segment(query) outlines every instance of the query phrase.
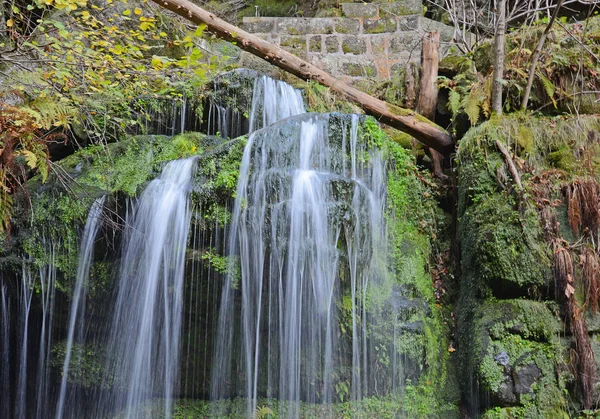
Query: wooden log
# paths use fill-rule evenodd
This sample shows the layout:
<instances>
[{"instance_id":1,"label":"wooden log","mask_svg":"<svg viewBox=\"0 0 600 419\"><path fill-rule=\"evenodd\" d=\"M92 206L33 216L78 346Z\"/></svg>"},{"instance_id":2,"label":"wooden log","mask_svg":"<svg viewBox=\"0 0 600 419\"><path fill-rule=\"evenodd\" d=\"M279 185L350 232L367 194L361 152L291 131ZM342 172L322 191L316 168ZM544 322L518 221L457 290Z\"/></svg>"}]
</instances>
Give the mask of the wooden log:
<instances>
[{"instance_id":1,"label":"wooden log","mask_svg":"<svg viewBox=\"0 0 600 419\"><path fill-rule=\"evenodd\" d=\"M371 96L339 80L328 73L290 53L239 28L226 22L215 15L186 0L151 0L156 3L197 24L205 24L208 31L220 38L233 43L243 49L304 80L313 80L333 90L361 106L366 113L376 117L379 121L409 134L424 144L444 154L448 154L454 150L453 138L442 128L415 112L392 105Z\"/></svg>"},{"instance_id":2,"label":"wooden log","mask_svg":"<svg viewBox=\"0 0 600 419\"><path fill-rule=\"evenodd\" d=\"M439 56L440 32L428 32L422 41L421 72L419 96L417 110L420 114L432 121L435 121L435 116L438 100L438 90L437 81L439 65ZM443 178L443 155L434 149L431 149L431 154L433 165L433 172L436 177Z\"/></svg>"}]
</instances>

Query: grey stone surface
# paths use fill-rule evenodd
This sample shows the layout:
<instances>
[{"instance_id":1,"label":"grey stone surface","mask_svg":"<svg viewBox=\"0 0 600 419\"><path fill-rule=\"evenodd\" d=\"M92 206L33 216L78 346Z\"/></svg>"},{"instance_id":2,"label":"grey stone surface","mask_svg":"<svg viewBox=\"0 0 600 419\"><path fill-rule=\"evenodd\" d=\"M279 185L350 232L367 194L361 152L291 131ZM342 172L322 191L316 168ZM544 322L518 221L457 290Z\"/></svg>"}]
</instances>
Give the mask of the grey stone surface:
<instances>
[{"instance_id":1,"label":"grey stone surface","mask_svg":"<svg viewBox=\"0 0 600 419\"><path fill-rule=\"evenodd\" d=\"M356 18L362 17L371 18L378 17L379 13L379 7L377 4L361 3L342 3L342 12L345 17Z\"/></svg>"},{"instance_id":2,"label":"grey stone surface","mask_svg":"<svg viewBox=\"0 0 600 419\"><path fill-rule=\"evenodd\" d=\"M424 10L423 5L421 0L400 0L394 2L388 3L384 2L379 5L380 9L380 15L388 14L394 16L401 16L405 15L418 14L422 15Z\"/></svg>"},{"instance_id":3,"label":"grey stone surface","mask_svg":"<svg viewBox=\"0 0 600 419\"><path fill-rule=\"evenodd\" d=\"M325 37L325 43L324 41L325 51L327 53L336 53L340 52L340 38L335 35L331 35L333 36L329 36Z\"/></svg>"},{"instance_id":4,"label":"grey stone surface","mask_svg":"<svg viewBox=\"0 0 600 419\"><path fill-rule=\"evenodd\" d=\"M515 371L513 375L514 379L514 392L517 394L526 394L532 391L531 387L540 377L542 373L535 363L530 363L519 368Z\"/></svg>"},{"instance_id":5,"label":"grey stone surface","mask_svg":"<svg viewBox=\"0 0 600 419\"><path fill-rule=\"evenodd\" d=\"M368 37L369 41L370 39L371 49L370 47L371 54L381 57L387 56L388 52L389 36L387 35L373 35Z\"/></svg>"},{"instance_id":6,"label":"grey stone surface","mask_svg":"<svg viewBox=\"0 0 600 419\"><path fill-rule=\"evenodd\" d=\"M417 32L398 32L390 37L390 53L395 54L397 53L408 52L406 51L415 53L420 54L421 35Z\"/></svg>"},{"instance_id":7,"label":"grey stone surface","mask_svg":"<svg viewBox=\"0 0 600 419\"><path fill-rule=\"evenodd\" d=\"M440 32L440 42L451 42L453 38L454 34L454 28L437 21L422 17L421 20L421 29L425 32L437 31Z\"/></svg>"},{"instance_id":8,"label":"grey stone surface","mask_svg":"<svg viewBox=\"0 0 600 419\"><path fill-rule=\"evenodd\" d=\"M337 68L342 74L347 76L354 77L377 77L377 69L375 65L372 61L367 59L360 59L362 60L340 62L341 66Z\"/></svg>"},{"instance_id":9,"label":"grey stone surface","mask_svg":"<svg viewBox=\"0 0 600 419\"><path fill-rule=\"evenodd\" d=\"M336 33L345 34L359 34L361 29L361 24L360 20L356 19L343 18L333 19L334 29Z\"/></svg>"},{"instance_id":10,"label":"grey stone surface","mask_svg":"<svg viewBox=\"0 0 600 419\"><path fill-rule=\"evenodd\" d=\"M300 36L288 36L282 35L280 41L280 46L296 50L306 50L306 37Z\"/></svg>"},{"instance_id":11,"label":"grey stone surface","mask_svg":"<svg viewBox=\"0 0 600 419\"><path fill-rule=\"evenodd\" d=\"M398 31L414 31L419 29L420 21L422 18L418 15L409 15L403 16L398 17Z\"/></svg>"},{"instance_id":12,"label":"grey stone surface","mask_svg":"<svg viewBox=\"0 0 600 419\"><path fill-rule=\"evenodd\" d=\"M395 32L397 29L397 20L391 16L387 18L373 19L365 19L363 22L364 33L369 34L375 34L389 32Z\"/></svg>"},{"instance_id":13,"label":"grey stone surface","mask_svg":"<svg viewBox=\"0 0 600 419\"><path fill-rule=\"evenodd\" d=\"M308 45L309 53L321 53L322 51L322 43L323 36L321 35L317 35L313 36L308 37Z\"/></svg>"},{"instance_id":14,"label":"grey stone surface","mask_svg":"<svg viewBox=\"0 0 600 419\"><path fill-rule=\"evenodd\" d=\"M420 62L421 40L425 32L435 30L440 31L442 43L440 49L442 56L450 46L449 41L453 35L454 28L421 16L422 11L418 6L419 0L406 0L392 3L376 0L371 3L344 3L342 7L346 17L316 18L281 18L255 17L242 19L244 28L300 57L309 61L335 76L342 77L345 81L354 83L358 80L375 77L388 78L397 73L402 72L407 64Z\"/></svg>"},{"instance_id":15,"label":"grey stone surface","mask_svg":"<svg viewBox=\"0 0 600 419\"><path fill-rule=\"evenodd\" d=\"M275 31L275 25L277 21L277 18L262 18L244 17L242 23L242 28L249 32L254 33L267 33Z\"/></svg>"},{"instance_id":16,"label":"grey stone surface","mask_svg":"<svg viewBox=\"0 0 600 419\"><path fill-rule=\"evenodd\" d=\"M337 66L338 62L337 57L335 56L324 54L313 54L309 56L309 62L314 65L315 65L323 70L336 75L338 74Z\"/></svg>"},{"instance_id":17,"label":"grey stone surface","mask_svg":"<svg viewBox=\"0 0 600 419\"><path fill-rule=\"evenodd\" d=\"M353 36L344 36L342 40L342 52L345 54L350 54L357 55L366 54L367 50L365 37Z\"/></svg>"},{"instance_id":18,"label":"grey stone surface","mask_svg":"<svg viewBox=\"0 0 600 419\"><path fill-rule=\"evenodd\" d=\"M509 355L507 354L508 353L504 351L498 354L499 355L494 356L494 359L501 365L505 366L509 364L510 360Z\"/></svg>"}]
</instances>

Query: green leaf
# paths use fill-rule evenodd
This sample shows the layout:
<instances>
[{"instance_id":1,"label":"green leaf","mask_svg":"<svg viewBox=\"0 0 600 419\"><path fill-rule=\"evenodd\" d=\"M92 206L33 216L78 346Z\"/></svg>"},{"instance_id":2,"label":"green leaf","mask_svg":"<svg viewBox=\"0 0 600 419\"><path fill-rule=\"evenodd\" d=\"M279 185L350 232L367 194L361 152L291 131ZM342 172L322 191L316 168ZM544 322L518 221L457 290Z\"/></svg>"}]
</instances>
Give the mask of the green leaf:
<instances>
[{"instance_id":1,"label":"green leaf","mask_svg":"<svg viewBox=\"0 0 600 419\"><path fill-rule=\"evenodd\" d=\"M460 94L459 92L455 90L451 90L449 94L448 105L449 110L451 111L453 115L455 115L459 112L461 105L461 99Z\"/></svg>"},{"instance_id":2,"label":"green leaf","mask_svg":"<svg viewBox=\"0 0 600 419\"><path fill-rule=\"evenodd\" d=\"M557 105L555 98L554 100L554 96L556 89L554 85L551 80L546 77L543 73L537 71L537 75L540 79L542 83L544 90L551 100L556 109Z\"/></svg>"}]
</instances>

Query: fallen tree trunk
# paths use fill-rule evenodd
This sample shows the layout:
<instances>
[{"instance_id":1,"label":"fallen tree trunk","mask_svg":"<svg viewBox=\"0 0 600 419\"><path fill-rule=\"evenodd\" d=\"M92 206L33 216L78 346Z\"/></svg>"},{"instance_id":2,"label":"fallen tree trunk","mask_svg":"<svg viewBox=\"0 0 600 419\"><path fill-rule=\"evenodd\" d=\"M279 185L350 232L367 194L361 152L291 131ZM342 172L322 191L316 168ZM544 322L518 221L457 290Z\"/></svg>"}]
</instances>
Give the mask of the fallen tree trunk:
<instances>
[{"instance_id":1,"label":"fallen tree trunk","mask_svg":"<svg viewBox=\"0 0 600 419\"><path fill-rule=\"evenodd\" d=\"M452 138L445 130L429 120L413 111L394 106L371 96L337 79L328 73L288 52L241 29L224 21L213 14L186 0L151 0L156 3L197 24L205 24L208 31L220 38L235 43L241 48L304 80L313 80L341 94L346 98L360 105L366 113L376 117L379 121L409 134L424 144L444 154L448 154L455 148Z\"/></svg>"}]
</instances>

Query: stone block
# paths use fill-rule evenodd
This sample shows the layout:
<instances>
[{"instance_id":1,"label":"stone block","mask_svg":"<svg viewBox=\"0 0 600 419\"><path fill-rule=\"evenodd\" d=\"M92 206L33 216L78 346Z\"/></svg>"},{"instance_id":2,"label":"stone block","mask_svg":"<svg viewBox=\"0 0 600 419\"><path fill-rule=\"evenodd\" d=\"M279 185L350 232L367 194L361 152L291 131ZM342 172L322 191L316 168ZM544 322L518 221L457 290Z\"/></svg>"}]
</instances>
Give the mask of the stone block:
<instances>
[{"instance_id":1,"label":"stone block","mask_svg":"<svg viewBox=\"0 0 600 419\"><path fill-rule=\"evenodd\" d=\"M326 36L324 41L325 47L325 52L328 53L336 53L340 52L340 38L337 36L334 35L330 36Z\"/></svg>"},{"instance_id":2,"label":"stone block","mask_svg":"<svg viewBox=\"0 0 600 419\"><path fill-rule=\"evenodd\" d=\"M319 35L314 35L316 36L310 36L308 39L308 44L309 52L320 53L322 52L322 40L323 36Z\"/></svg>"},{"instance_id":3,"label":"stone block","mask_svg":"<svg viewBox=\"0 0 600 419\"><path fill-rule=\"evenodd\" d=\"M367 51L365 37L351 36L345 36L342 40L342 52L345 54L351 54L358 55L365 54Z\"/></svg>"},{"instance_id":4,"label":"stone block","mask_svg":"<svg viewBox=\"0 0 600 419\"><path fill-rule=\"evenodd\" d=\"M373 35L369 37L371 45L371 54L382 57L386 56L388 53L389 35L385 34L383 35Z\"/></svg>"},{"instance_id":5,"label":"stone block","mask_svg":"<svg viewBox=\"0 0 600 419\"><path fill-rule=\"evenodd\" d=\"M410 15L408 16L401 16L397 18L398 22L398 31L411 31L418 30L419 26L420 16L416 15Z\"/></svg>"},{"instance_id":6,"label":"stone block","mask_svg":"<svg viewBox=\"0 0 600 419\"><path fill-rule=\"evenodd\" d=\"M280 40L281 38L279 34L273 33L269 33L267 37L267 41L274 44L279 46L280 44Z\"/></svg>"},{"instance_id":7,"label":"stone block","mask_svg":"<svg viewBox=\"0 0 600 419\"><path fill-rule=\"evenodd\" d=\"M424 10L423 5L421 0L401 0L390 3L383 3L379 4L380 12L380 16L388 15L395 16L399 16L410 15L415 14L422 15Z\"/></svg>"},{"instance_id":8,"label":"stone block","mask_svg":"<svg viewBox=\"0 0 600 419\"><path fill-rule=\"evenodd\" d=\"M395 32L397 29L397 22L395 18L387 17L389 18L371 19L365 19L363 22L364 34L375 34L391 32Z\"/></svg>"},{"instance_id":9,"label":"stone block","mask_svg":"<svg viewBox=\"0 0 600 419\"><path fill-rule=\"evenodd\" d=\"M309 21L309 33L314 34L329 34L333 33L334 19L330 18L310 18Z\"/></svg>"},{"instance_id":10,"label":"stone block","mask_svg":"<svg viewBox=\"0 0 600 419\"><path fill-rule=\"evenodd\" d=\"M346 34L359 34L361 27L360 21L358 19L344 18L341 18L333 20L334 27L335 33Z\"/></svg>"},{"instance_id":11,"label":"stone block","mask_svg":"<svg viewBox=\"0 0 600 419\"><path fill-rule=\"evenodd\" d=\"M374 18L378 17L379 13L379 7L377 4L361 3L342 3L342 12L345 17L352 18Z\"/></svg>"},{"instance_id":12,"label":"stone block","mask_svg":"<svg viewBox=\"0 0 600 419\"><path fill-rule=\"evenodd\" d=\"M409 55L407 54L396 58L395 63L391 65L390 70L390 75L404 74L405 70L406 72L406 67L409 61Z\"/></svg>"},{"instance_id":13,"label":"stone block","mask_svg":"<svg viewBox=\"0 0 600 419\"><path fill-rule=\"evenodd\" d=\"M329 73L337 76L337 57L332 56L324 54L310 54L308 61L312 64Z\"/></svg>"},{"instance_id":14,"label":"stone block","mask_svg":"<svg viewBox=\"0 0 600 419\"><path fill-rule=\"evenodd\" d=\"M276 31L282 35L286 34L291 35L305 35L310 33L310 19L304 18L282 18L278 20L277 25Z\"/></svg>"},{"instance_id":15,"label":"stone block","mask_svg":"<svg viewBox=\"0 0 600 419\"><path fill-rule=\"evenodd\" d=\"M405 52L413 52L416 54L420 54L420 49L421 37L418 32L400 32L390 36L390 46L389 50L391 54L397 54Z\"/></svg>"},{"instance_id":16,"label":"stone block","mask_svg":"<svg viewBox=\"0 0 600 419\"><path fill-rule=\"evenodd\" d=\"M443 24L443 23L426 18L422 17L420 27L424 32L428 32L435 31L440 32L440 41L447 43L453 41L454 31L454 27Z\"/></svg>"},{"instance_id":17,"label":"stone block","mask_svg":"<svg viewBox=\"0 0 600 419\"><path fill-rule=\"evenodd\" d=\"M306 37L302 36L288 36L282 35L280 41L280 46L286 48L284 49L306 50Z\"/></svg>"},{"instance_id":18,"label":"stone block","mask_svg":"<svg viewBox=\"0 0 600 419\"><path fill-rule=\"evenodd\" d=\"M277 18L249 17L243 17L242 28L251 33L269 33L274 31L276 27Z\"/></svg>"},{"instance_id":19,"label":"stone block","mask_svg":"<svg viewBox=\"0 0 600 419\"><path fill-rule=\"evenodd\" d=\"M377 69L374 63L370 62L367 60L357 60L355 61L350 61L342 62L339 70L342 74L353 77L377 77Z\"/></svg>"}]
</instances>

